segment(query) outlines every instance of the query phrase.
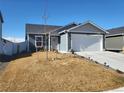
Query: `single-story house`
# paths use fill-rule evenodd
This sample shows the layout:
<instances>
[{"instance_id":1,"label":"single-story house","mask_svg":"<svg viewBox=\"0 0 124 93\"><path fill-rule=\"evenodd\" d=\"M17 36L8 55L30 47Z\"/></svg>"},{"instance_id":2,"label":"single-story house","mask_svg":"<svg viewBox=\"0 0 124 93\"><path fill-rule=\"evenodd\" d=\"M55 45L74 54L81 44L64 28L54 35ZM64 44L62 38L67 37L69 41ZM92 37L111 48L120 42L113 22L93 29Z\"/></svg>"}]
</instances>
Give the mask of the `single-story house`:
<instances>
[{"instance_id":1,"label":"single-story house","mask_svg":"<svg viewBox=\"0 0 124 93\"><path fill-rule=\"evenodd\" d=\"M3 20L2 14L0 10L0 40L2 37L2 25L4 21Z\"/></svg>"},{"instance_id":2,"label":"single-story house","mask_svg":"<svg viewBox=\"0 0 124 93\"><path fill-rule=\"evenodd\" d=\"M104 44L106 31L105 30L94 23L89 21L85 22L81 24L78 24L73 27L65 29L60 29L57 34L58 38L59 38L58 45L58 51L63 52L69 52L70 50L74 50L75 52L88 51L103 51L105 47L105 42ZM66 27L67 26L63 27L66 28Z\"/></svg>"},{"instance_id":3,"label":"single-story house","mask_svg":"<svg viewBox=\"0 0 124 93\"><path fill-rule=\"evenodd\" d=\"M25 35L26 39L27 43L28 42L27 46L27 50L31 52L33 52L43 49L47 49L45 48L49 49L48 48L49 43L48 45L49 39L49 32L50 32L59 28L63 26L48 25L44 25L32 24L26 24L26 37Z\"/></svg>"},{"instance_id":4,"label":"single-story house","mask_svg":"<svg viewBox=\"0 0 124 93\"><path fill-rule=\"evenodd\" d=\"M26 24L26 41L28 42L27 49L32 52L37 51L37 50L46 48L50 50L58 50L60 52L70 52L68 51L73 50L77 52L84 51L103 51L105 47L105 42L104 44L106 31L102 28L92 22L88 21L81 24L78 24L74 23L74 22L64 26L60 26L44 25ZM47 36L46 34L47 32Z\"/></svg>"},{"instance_id":5,"label":"single-story house","mask_svg":"<svg viewBox=\"0 0 124 93\"><path fill-rule=\"evenodd\" d=\"M124 50L124 27L117 27L119 28L114 28L107 30L109 32L106 36L105 44L106 50L119 51L120 51Z\"/></svg>"}]
</instances>

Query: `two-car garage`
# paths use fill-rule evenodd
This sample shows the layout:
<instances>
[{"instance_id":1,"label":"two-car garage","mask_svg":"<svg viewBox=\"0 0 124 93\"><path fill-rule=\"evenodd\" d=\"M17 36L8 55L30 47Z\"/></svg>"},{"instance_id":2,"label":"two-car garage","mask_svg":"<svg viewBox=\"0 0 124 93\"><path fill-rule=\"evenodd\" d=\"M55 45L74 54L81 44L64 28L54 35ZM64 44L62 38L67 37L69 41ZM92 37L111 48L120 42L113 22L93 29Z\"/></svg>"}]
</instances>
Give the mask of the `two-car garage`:
<instances>
[{"instance_id":1,"label":"two-car garage","mask_svg":"<svg viewBox=\"0 0 124 93\"><path fill-rule=\"evenodd\" d=\"M71 46L73 50L77 52L88 51L102 51L103 49L103 36L101 35L86 35L82 34L84 35L80 34L72 34L71 37L71 44L72 42Z\"/></svg>"},{"instance_id":2,"label":"two-car garage","mask_svg":"<svg viewBox=\"0 0 124 93\"><path fill-rule=\"evenodd\" d=\"M68 51L72 49L76 52L91 51L103 51L104 49L104 39L105 31L93 24L94 23L87 22L87 23L79 25L70 29L69 29L64 32L63 30L61 34L60 32L60 40L59 47L59 51L64 52L70 52Z\"/></svg>"},{"instance_id":3,"label":"two-car garage","mask_svg":"<svg viewBox=\"0 0 124 93\"><path fill-rule=\"evenodd\" d=\"M67 52L71 49L72 49L76 52L91 51L103 51L103 35L93 35L79 34L71 34L69 38L68 36L69 36L66 32L66 34L61 35L60 40L60 46L59 50L62 52Z\"/></svg>"}]
</instances>

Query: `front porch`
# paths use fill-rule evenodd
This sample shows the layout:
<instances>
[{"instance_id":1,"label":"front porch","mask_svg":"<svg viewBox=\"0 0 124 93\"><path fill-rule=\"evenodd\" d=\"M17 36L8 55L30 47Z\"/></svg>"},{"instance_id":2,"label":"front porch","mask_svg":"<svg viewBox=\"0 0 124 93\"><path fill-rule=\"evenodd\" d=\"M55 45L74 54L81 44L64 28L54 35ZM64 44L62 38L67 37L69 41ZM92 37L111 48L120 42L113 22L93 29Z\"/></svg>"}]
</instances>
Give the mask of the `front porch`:
<instances>
[{"instance_id":1,"label":"front porch","mask_svg":"<svg viewBox=\"0 0 124 93\"><path fill-rule=\"evenodd\" d=\"M32 34L28 34L30 35L27 35L27 42L28 40L27 48L29 52L45 51L52 51L60 49L59 48L59 44L60 40L59 41L59 36L54 36L50 34L34 34L36 35Z\"/></svg>"}]
</instances>

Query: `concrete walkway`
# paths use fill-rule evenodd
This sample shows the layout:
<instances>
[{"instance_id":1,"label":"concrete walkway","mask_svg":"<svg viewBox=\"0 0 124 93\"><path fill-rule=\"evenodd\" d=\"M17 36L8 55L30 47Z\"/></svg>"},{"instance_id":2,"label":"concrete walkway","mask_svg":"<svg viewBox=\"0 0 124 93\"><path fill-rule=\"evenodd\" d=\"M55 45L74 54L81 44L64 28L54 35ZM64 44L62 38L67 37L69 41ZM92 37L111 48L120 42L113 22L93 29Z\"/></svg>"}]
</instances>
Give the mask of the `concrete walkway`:
<instances>
[{"instance_id":1,"label":"concrete walkway","mask_svg":"<svg viewBox=\"0 0 124 93\"><path fill-rule=\"evenodd\" d=\"M112 68L116 70L118 69L119 70L123 72L124 72L124 54L117 53L105 51L101 52L76 52L77 55L83 56L87 58L89 58L89 57L95 61L96 61L102 64L107 63L107 65L108 65Z\"/></svg>"}]
</instances>

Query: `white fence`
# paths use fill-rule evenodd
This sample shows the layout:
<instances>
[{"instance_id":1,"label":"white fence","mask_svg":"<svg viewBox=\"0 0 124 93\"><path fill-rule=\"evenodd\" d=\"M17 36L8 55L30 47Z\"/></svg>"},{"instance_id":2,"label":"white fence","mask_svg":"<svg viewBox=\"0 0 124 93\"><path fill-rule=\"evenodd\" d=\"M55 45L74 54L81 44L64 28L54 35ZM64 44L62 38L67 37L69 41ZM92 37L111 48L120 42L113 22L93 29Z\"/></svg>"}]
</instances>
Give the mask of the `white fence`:
<instances>
[{"instance_id":1,"label":"white fence","mask_svg":"<svg viewBox=\"0 0 124 93\"><path fill-rule=\"evenodd\" d=\"M3 41L0 41L0 54L9 55L11 56L12 55L21 53L26 51L27 49L27 42L15 43L5 40L1 40Z\"/></svg>"},{"instance_id":2,"label":"white fence","mask_svg":"<svg viewBox=\"0 0 124 93\"><path fill-rule=\"evenodd\" d=\"M27 42L26 41L24 42L18 43L18 48L16 49L18 49L17 53L20 53L28 51L27 50Z\"/></svg>"}]
</instances>

